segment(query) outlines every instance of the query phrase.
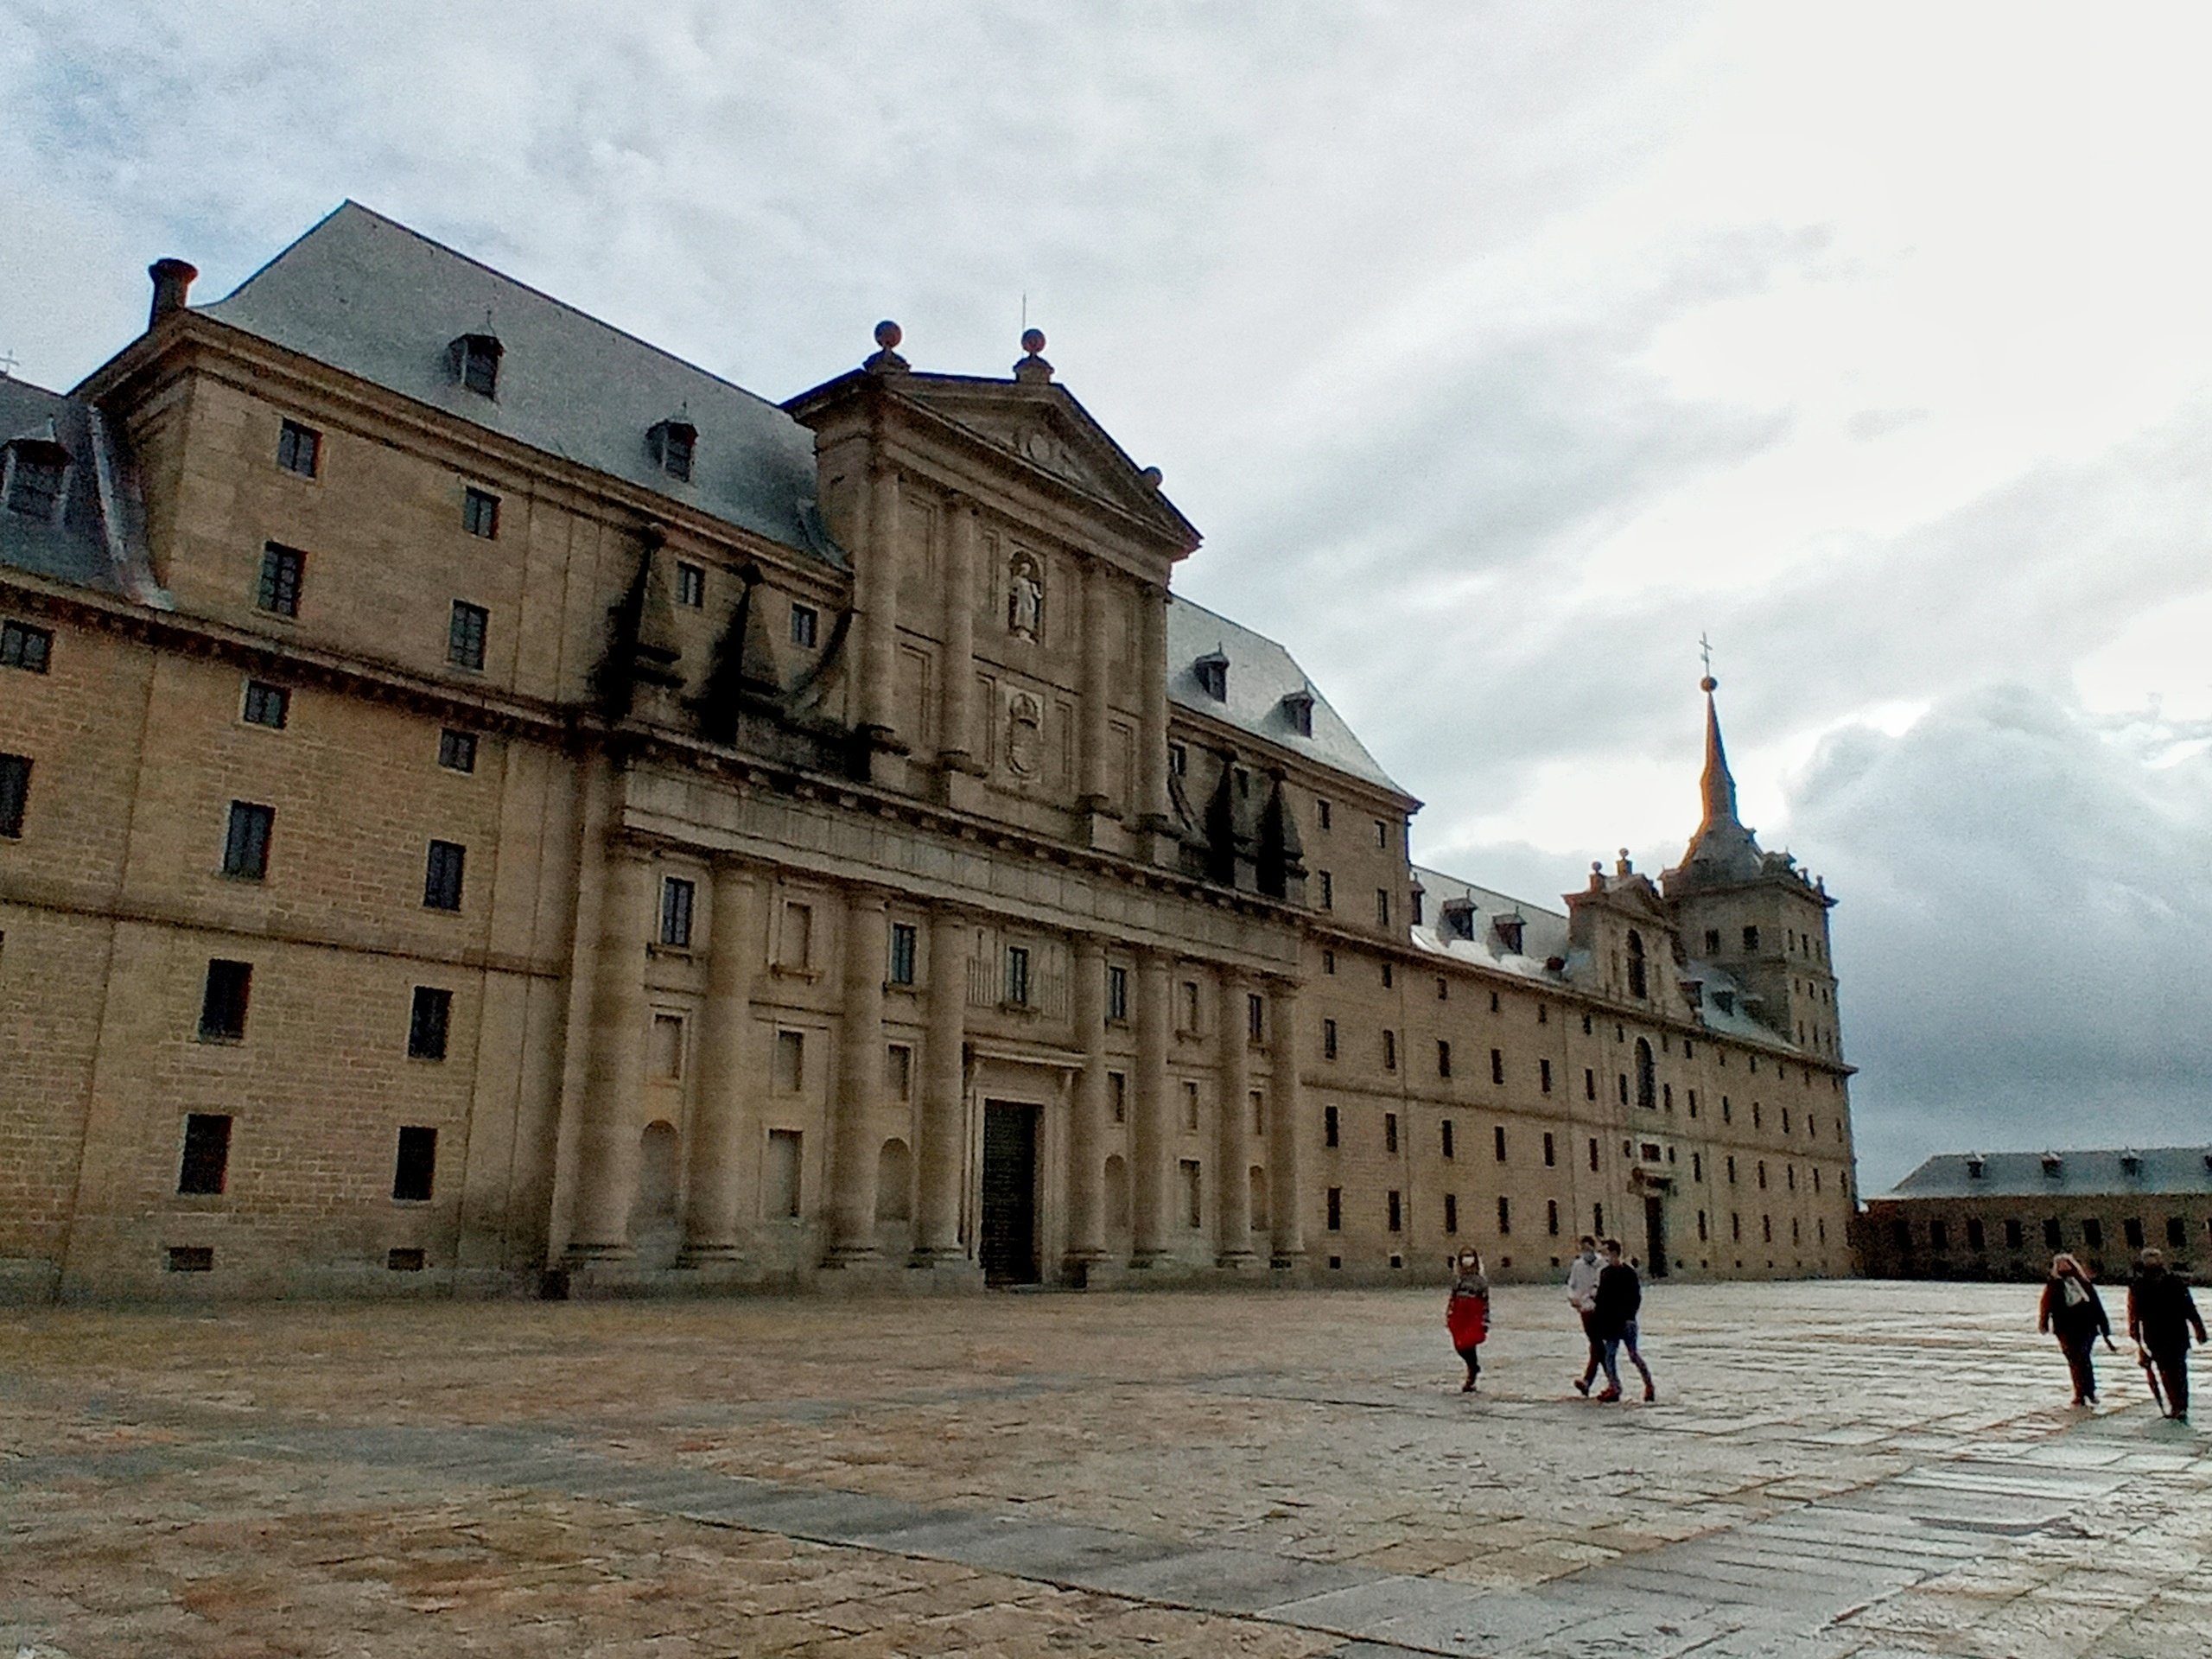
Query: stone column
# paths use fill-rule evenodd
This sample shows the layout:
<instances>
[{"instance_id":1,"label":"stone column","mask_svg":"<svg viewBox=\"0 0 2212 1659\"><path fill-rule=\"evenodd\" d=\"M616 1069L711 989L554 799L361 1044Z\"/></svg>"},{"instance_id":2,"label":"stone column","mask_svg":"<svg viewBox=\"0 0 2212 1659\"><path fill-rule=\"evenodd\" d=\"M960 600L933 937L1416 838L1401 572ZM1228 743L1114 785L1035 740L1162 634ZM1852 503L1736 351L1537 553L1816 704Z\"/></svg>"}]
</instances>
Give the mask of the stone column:
<instances>
[{"instance_id":1,"label":"stone column","mask_svg":"<svg viewBox=\"0 0 2212 1659\"><path fill-rule=\"evenodd\" d=\"M1108 1104L1109 1081L1105 1050L1105 957L1103 939L1086 934L1077 938L1073 953L1074 982L1072 1005L1076 1041L1084 1058L1072 1096L1070 1138L1068 1264L1076 1275L1104 1256L1103 1173L1102 1154Z\"/></svg>"},{"instance_id":2,"label":"stone column","mask_svg":"<svg viewBox=\"0 0 2212 1659\"><path fill-rule=\"evenodd\" d=\"M752 1036L751 993L754 884L747 872L724 863L712 872L706 988L697 1051L698 1080L690 1149L683 1265L696 1265L734 1258L739 1253L741 1173L753 1119L753 1094L760 1083L747 1068L747 1050Z\"/></svg>"},{"instance_id":3,"label":"stone column","mask_svg":"<svg viewBox=\"0 0 2212 1659\"><path fill-rule=\"evenodd\" d=\"M1248 1014L1244 980L1232 969L1223 969L1219 984L1218 1074L1220 1096L1216 1128L1217 1261L1225 1268L1249 1266L1252 1260L1249 1179L1249 1073Z\"/></svg>"},{"instance_id":4,"label":"stone column","mask_svg":"<svg viewBox=\"0 0 2212 1659\"><path fill-rule=\"evenodd\" d=\"M1112 807L1109 748L1109 614L1115 582L1114 571L1103 560L1088 561L1084 580L1081 681L1081 809L1096 813L1106 812Z\"/></svg>"},{"instance_id":5,"label":"stone column","mask_svg":"<svg viewBox=\"0 0 2212 1659\"><path fill-rule=\"evenodd\" d=\"M1288 980L1277 982L1271 989L1271 1034L1272 1084L1268 1130L1272 1266L1281 1269L1300 1266L1304 1254L1301 1174L1306 1134L1300 1070L1305 1050L1299 983Z\"/></svg>"},{"instance_id":6,"label":"stone column","mask_svg":"<svg viewBox=\"0 0 2212 1659\"><path fill-rule=\"evenodd\" d=\"M1130 1176L1133 1230L1131 1267L1149 1267L1170 1254L1166 1247L1168 1219L1166 1212L1167 1165L1171 1152L1167 1060L1170 1036L1169 963L1162 953L1147 950L1137 964L1136 1055Z\"/></svg>"},{"instance_id":7,"label":"stone column","mask_svg":"<svg viewBox=\"0 0 2212 1659\"><path fill-rule=\"evenodd\" d=\"M895 467L880 457L871 463L868 474L868 529L863 547L855 554L855 598L860 631L860 725L883 747L899 747L893 683L899 576L900 486Z\"/></svg>"},{"instance_id":8,"label":"stone column","mask_svg":"<svg viewBox=\"0 0 2212 1659\"><path fill-rule=\"evenodd\" d=\"M1135 786L1138 810L1145 827L1158 830L1170 830L1173 823L1167 790L1168 702L1166 689L1166 588L1147 587L1141 591L1138 654L1142 678L1141 727Z\"/></svg>"},{"instance_id":9,"label":"stone column","mask_svg":"<svg viewBox=\"0 0 2212 1659\"><path fill-rule=\"evenodd\" d=\"M653 911L653 865L639 849L619 845L608 847L590 1020L583 1114L578 1151L579 1192L569 1258L576 1265L625 1260L631 1254L627 1232L639 1157L645 1009L643 975Z\"/></svg>"},{"instance_id":10,"label":"stone column","mask_svg":"<svg viewBox=\"0 0 2212 1659\"><path fill-rule=\"evenodd\" d=\"M850 895L844 917L843 995L832 1114L830 1266L874 1259L880 1099L885 1058L883 985L887 967L887 904L882 894L862 890Z\"/></svg>"},{"instance_id":11,"label":"stone column","mask_svg":"<svg viewBox=\"0 0 2212 1659\"><path fill-rule=\"evenodd\" d=\"M919 1185L914 1264L929 1265L962 1258L958 1233L964 1160L964 1029L968 948L966 921L954 911L938 910L931 921L925 1011L927 1030L923 1067L921 1122L918 1154Z\"/></svg>"},{"instance_id":12,"label":"stone column","mask_svg":"<svg viewBox=\"0 0 2212 1659\"><path fill-rule=\"evenodd\" d=\"M972 709L975 677L973 661L975 576L978 524L975 503L957 494L950 499L944 599L944 658L940 682L939 764L946 769L974 772L981 769L975 757Z\"/></svg>"}]
</instances>

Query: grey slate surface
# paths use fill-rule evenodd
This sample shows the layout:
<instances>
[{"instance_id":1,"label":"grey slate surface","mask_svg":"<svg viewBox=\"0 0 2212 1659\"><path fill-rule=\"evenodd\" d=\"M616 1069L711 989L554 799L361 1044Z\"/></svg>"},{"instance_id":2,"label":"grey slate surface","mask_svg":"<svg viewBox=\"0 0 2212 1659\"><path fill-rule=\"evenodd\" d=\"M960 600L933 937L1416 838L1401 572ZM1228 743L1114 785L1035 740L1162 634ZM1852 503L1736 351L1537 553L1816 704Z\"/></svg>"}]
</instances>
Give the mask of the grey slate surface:
<instances>
[{"instance_id":1,"label":"grey slate surface","mask_svg":"<svg viewBox=\"0 0 2212 1659\"><path fill-rule=\"evenodd\" d=\"M56 523L37 521L0 506L0 564L71 584L118 594L127 594L111 553L96 473L92 412L89 405L13 378L0 376L0 442L22 436L53 436L70 454L60 513Z\"/></svg>"},{"instance_id":2,"label":"grey slate surface","mask_svg":"<svg viewBox=\"0 0 2212 1659\"><path fill-rule=\"evenodd\" d=\"M2046 1173L2042 1152L1948 1153L1931 1157L1909 1174L1885 1197L1909 1198L2023 1197L2140 1193L2147 1195L2212 1195L2212 1144L2190 1147L2059 1150L2056 1172ZM1983 1168L1978 1177L1970 1173L1969 1161L1979 1157ZM2123 1160L2132 1154L2139 1162L2132 1171Z\"/></svg>"}]
</instances>

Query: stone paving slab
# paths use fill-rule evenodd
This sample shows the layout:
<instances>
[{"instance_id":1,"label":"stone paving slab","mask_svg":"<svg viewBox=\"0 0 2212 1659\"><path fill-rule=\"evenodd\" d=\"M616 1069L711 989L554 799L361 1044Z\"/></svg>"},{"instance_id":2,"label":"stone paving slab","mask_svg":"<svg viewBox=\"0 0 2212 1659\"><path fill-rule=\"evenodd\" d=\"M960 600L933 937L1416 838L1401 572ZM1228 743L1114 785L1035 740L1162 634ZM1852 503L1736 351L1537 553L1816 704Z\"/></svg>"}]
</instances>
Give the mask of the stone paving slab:
<instances>
[{"instance_id":1,"label":"stone paving slab","mask_svg":"<svg viewBox=\"0 0 2212 1659\"><path fill-rule=\"evenodd\" d=\"M2033 1337L2031 1294L1993 1287L1892 1287L1818 1286L1654 1287L1646 1323L1662 1402L1600 1407L1567 1394L1580 1338L1555 1291L1502 1292L1481 1395L1459 1395L1432 1293L988 1298L968 1303L271 1307L203 1313L38 1313L0 1324L0 1656L346 1654L1255 1654L1389 1659L1416 1655L1872 1659L1922 1655L2202 1656L2212 1605L2212 1471L2201 1440L2133 1402L2072 1414L2056 1356Z\"/></svg>"}]
</instances>

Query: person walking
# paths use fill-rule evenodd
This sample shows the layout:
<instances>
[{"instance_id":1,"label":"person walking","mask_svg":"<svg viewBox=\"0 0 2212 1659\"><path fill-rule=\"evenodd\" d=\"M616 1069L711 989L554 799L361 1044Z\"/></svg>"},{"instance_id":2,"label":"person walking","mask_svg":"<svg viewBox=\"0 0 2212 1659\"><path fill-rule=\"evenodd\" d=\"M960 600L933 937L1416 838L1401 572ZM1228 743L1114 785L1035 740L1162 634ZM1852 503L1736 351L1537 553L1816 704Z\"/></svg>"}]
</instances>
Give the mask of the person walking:
<instances>
[{"instance_id":1,"label":"person walking","mask_svg":"<svg viewBox=\"0 0 2212 1659\"><path fill-rule=\"evenodd\" d=\"M1602 1362L1602 1344L1593 1324L1596 1304L1596 1292L1603 1264L1599 1257L1594 1236L1583 1235L1578 1242L1578 1254L1569 1263L1566 1290L1570 1305L1576 1312L1585 1332L1587 1351L1585 1372L1573 1383L1578 1393L1587 1395Z\"/></svg>"},{"instance_id":2,"label":"person walking","mask_svg":"<svg viewBox=\"0 0 2212 1659\"><path fill-rule=\"evenodd\" d=\"M2054 1256L2039 1307L2038 1332L2055 1335L2072 1374L2075 1407L2096 1404L2098 1397L2094 1363L2094 1341L2101 1334L2108 1349L2113 1348L2109 1322L2095 1287L2075 1255L2063 1252Z\"/></svg>"},{"instance_id":3,"label":"person walking","mask_svg":"<svg viewBox=\"0 0 2212 1659\"><path fill-rule=\"evenodd\" d=\"M1455 1264L1455 1274L1446 1311L1446 1321L1453 1345L1466 1366L1466 1374L1461 1392L1474 1392L1480 1370L1479 1348L1489 1332L1490 1283L1483 1271L1478 1252L1470 1247L1461 1250Z\"/></svg>"},{"instance_id":4,"label":"person walking","mask_svg":"<svg viewBox=\"0 0 2212 1659\"><path fill-rule=\"evenodd\" d=\"M2186 1423L2189 1402L2188 1355L2192 1331L2198 1346L2207 1342L2206 1328L2186 1281L2166 1268L2161 1250L2145 1249L2129 1288L2126 1309L2128 1333L2156 1367L2164 1387L2167 1417Z\"/></svg>"},{"instance_id":5,"label":"person walking","mask_svg":"<svg viewBox=\"0 0 2212 1659\"><path fill-rule=\"evenodd\" d=\"M1656 1400L1656 1384L1638 1346L1638 1317L1641 1301L1641 1281L1635 1268L1628 1263L1619 1240L1608 1238L1605 1243L1605 1264L1599 1273L1595 1294L1592 1323L1600 1346L1600 1361L1607 1378L1607 1387L1596 1397L1602 1401L1618 1401L1622 1396L1617 1356L1624 1345L1643 1381L1643 1399L1649 1402Z\"/></svg>"}]
</instances>

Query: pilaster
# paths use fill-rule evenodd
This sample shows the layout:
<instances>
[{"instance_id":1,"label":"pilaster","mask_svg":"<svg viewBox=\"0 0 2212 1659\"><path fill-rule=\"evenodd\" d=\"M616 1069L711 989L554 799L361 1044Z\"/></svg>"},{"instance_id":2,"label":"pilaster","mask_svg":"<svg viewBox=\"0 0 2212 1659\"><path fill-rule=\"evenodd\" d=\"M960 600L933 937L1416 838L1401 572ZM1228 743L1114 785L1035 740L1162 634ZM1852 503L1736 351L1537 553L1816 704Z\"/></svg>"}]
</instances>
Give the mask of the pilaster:
<instances>
[{"instance_id":1,"label":"pilaster","mask_svg":"<svg viewBox=\"0 0 2212 1659\"><path fill-rule=\"evenodd\" d=\"M826 1265L833 1267L875 1261L874 1226L880 1101L884 1063L883 984L887 963L887 902L881 893L861 888L849 895L843 920L843 1001L840 1023L831 1139L830 1247Z\"/></svg>"},{"instance_id":2,"label":"pilaster","mask_svg":"<svg viewBox=\"0 0 2212 1659\"><path fill-rule=\"evenodd\" d=\"M713 870L708 934L709 952L699 1044L697 1093L690 1145L684 1244L679 1265L698 1267L737 1257L742 1168L753 1116L745 1046L752 1027L751 993L754 882L748 871L724 863Z\"/></svg>"},{"instance_id":3,"label":"pilaster","mask_svg":"<svg viewBox=\"0 0 2212 1659\"><path fill-rule=\"evenodd\" d=\"M643 1059L645 1001L643 973L652 902L652 865L635 847L608 847L593 997L579 1157L579 1193L568 1260L575 1268L626 1261L631 1255L628 1225L637 1176Z\"/></svg>"},{"instance_id":4,"label":"pilaster","mask_svg":"<svg viewBox=\"0 0 2212 1659\"><path fill-rule=\"evenodd\" d=\"M1072 1096L1068 1173L1069 1225L1066 1262L1071 1279L1080 1282L1092 1264L1103 1260L1105 1254L1102 1146L1107 1112L1108 1077L1105 1048L1104 942L1095 935L1078 935L1074 944L1072 1014L1083 1059Z\"/></svg>"},{"instance_id":5,"label":"pilaster","mask_svg":"<svg viewBox=\"0 0 2212 1659\"><path fill-rule=\"evenodd\" d=\"M1163 953L1148 949L1140 954L1136 972L1136 1057L1130 1174L1133 1231L1131 1268L1148 1268L1167 1258L1166 1217L1166 1161L1172 1150L1168 1133L1169 963Z\"/></svg>"},{"instance_id":6,"label":"pilaster","mask_svg":"<svg viewBox=\"0 0 2212 1659\"><path fill-rule=\"evenodd\" d=\"M1252 1265L1249 1177L1249 1043L1245 982L1236 973L1224 969L1220 975L1217 1042L1219 1090L1216 1126L1217 1261L1224 1268L1240 1269Z\"/></svg>"}]
</instances>

